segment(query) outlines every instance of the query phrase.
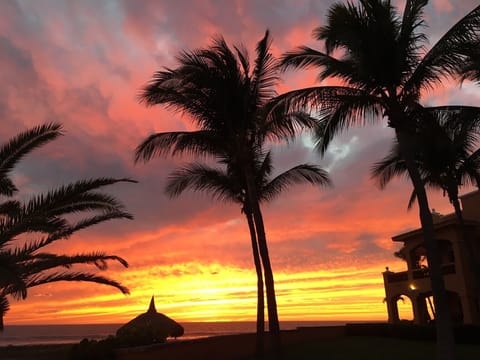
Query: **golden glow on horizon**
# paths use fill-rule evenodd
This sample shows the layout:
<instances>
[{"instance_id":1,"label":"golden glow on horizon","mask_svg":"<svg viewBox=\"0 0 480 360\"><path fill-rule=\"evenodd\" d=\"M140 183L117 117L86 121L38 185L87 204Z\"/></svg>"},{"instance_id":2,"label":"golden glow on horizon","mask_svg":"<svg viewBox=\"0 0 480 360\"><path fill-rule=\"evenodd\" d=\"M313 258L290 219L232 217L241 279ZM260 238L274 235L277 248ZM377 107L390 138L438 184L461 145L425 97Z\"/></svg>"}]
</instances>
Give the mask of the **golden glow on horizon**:
<instances>
[{"instance_id":1,"label":"golden glow on horizon","mask_svg":"<svg viewBox=\"0 0 480 360\"><path fill-rule=\"evenodd\" d=\"M256 277L254 272L232 267L222 267L218 264L205 265L197 264L183 264L179 267L199 269L198 273L169 275L154 279L147 275L153 271L149 268L123 273L123 282L132 289L132 294L126 297L102 288L100 294L65 300L57 300L53 297L39 297L33 292L27 301L14 302L11 310L6 319L7 324L28 324L41 323L45 324L76 323L122 323L147 310L151 295L155 295L157 310L179 321L255 321L256 311ZM384 293L380 267L360 269L354 268L337 269L329 271L279 272L275 274L278 309L280 320L322 321L386 320L386 309L382 301ZM158 266L154 271L166 274L172 268L168 266ZM64 290L72 293L78 285L66 283ZM129 284L133 280L137 285ZM142 278L147 280L140 282Z\"/></svg>"}]
</instances>

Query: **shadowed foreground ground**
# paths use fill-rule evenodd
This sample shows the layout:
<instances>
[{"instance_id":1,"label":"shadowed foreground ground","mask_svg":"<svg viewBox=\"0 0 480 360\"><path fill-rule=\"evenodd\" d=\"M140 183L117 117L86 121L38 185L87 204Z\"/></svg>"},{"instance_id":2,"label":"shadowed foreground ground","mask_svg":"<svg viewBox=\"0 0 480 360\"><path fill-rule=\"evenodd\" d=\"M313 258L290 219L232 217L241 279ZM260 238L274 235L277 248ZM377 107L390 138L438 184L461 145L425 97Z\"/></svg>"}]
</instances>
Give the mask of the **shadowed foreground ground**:
<instances>
[{"instance_id":1,"label":"shadowed foreground ground","mask_svg":"<svg viewBox=\"0 0 480 360\"><path fill-rule=\"evenodd\" d=\"M431 342L425 342L378 337L346 336L342 327L334 328L317 328L283 332L284 348L284 360L306 360L322 358L332 360L373 360L377 359L400 360L426 360L435 358L435 344ZM124 350L117 354L117 360L151 360L155 359L170 360L180 360L184 359L201 360L253 360L254 334L243 334L172 343L171 344ZM44 360L67 360L71 345L59 345L55 346L30 346L6 347L0 348L0 359L5 360L33 359ZM480 343L476 345L458 345L459 360L480 359Z\"/></svg>"}]
</instances>

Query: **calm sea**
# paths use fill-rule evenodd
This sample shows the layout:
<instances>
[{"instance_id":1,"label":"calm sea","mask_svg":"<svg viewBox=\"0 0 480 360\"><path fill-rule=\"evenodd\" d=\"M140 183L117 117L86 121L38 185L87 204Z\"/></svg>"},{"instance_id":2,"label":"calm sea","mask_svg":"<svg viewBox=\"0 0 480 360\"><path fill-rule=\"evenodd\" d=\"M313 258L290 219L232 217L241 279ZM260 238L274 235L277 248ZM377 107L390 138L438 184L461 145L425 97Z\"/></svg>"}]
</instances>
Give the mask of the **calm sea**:
<instances>
[{"instance_id":1,"label":"calm sea","mask_svg":"<svg viewBox=\"0 0 480 360\"><path fill-rule=\"evenodd\" d=\"M17 345L49 344L76 343L85 338L90 339L99 340L115 334L116 330L123 324L103 324L81 325L10 325L6 324L3 332L0 332L0 346ZM185 330L185 335L178 339L183 340L198 338L223 335L255 332L255 322L186 322L181 324ZM286 321L281 323L281 330L290 330L306 326L331 326L344 325L346 322L326 321Z\"/></svg>"}]
</instances>

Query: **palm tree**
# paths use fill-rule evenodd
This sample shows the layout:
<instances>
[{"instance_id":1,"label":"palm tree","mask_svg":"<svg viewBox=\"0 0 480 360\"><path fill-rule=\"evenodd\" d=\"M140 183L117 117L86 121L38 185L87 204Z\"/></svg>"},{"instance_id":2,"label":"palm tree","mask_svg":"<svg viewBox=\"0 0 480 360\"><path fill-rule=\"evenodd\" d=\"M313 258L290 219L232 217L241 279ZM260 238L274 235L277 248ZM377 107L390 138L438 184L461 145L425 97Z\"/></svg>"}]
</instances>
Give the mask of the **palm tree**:
<instances>
[{"instance_id":1,"label":"palm tree","mask_svg":"<svg viewBox=\"0 0 480 360\"><path fill-rule=\"evenodd\" d=\"M3 317L9 309L8 294L17 299L26 299L28 288L58 281L88 281L112 286L127 294L128 289L114 280L85 271L73 271L72 266L76 264L91 264L102 270L107 269L107 261L114 260L127 267L127 262L120 257L99 252L90 252L72 255L61 255L43 251L45 247L56 241L68 239L73 233L108 220L125 218L132 219L131 215L123 210L123 205L114 198L96 190L102 187L120 182L135 182L129 179L100 178L79 181L36 196L24 203L17 200L7 200L0 204L0 330L3 329ZM47 124L22 132L0 148L0 194L11 196L19 191L10 178L9 173L24 156L36 148L62 135L60 124ZM94 213L79 220L69 221L66 216L74 214L76 219L81 213ZM26 234L33 234L37 236L37 240L26 240L21 236ZM21 245L15 244L22 239Z\"/></svg>"},{"instance_id":2,"label":"palm tree","mask_svg":"<svg viewBox=\"0 0 480 360\"><path fill-rule=\"evenodd\" d=\"M323 86L293 91L283 95L277 99L279 104L297 107L312 106L318 111L322 124L318 146L323 152L334 135L354 124L361 124L385 117L389 126L394 130L399 147L417 196L420 218L424 236L437 315L438 358L449 359L454 358L454 338L440 265L438 250L434 237L433 223L423 182L415 162L412 141L417 123L413 114L421 109L420 99L423 92L441 84L442 80L449 76L455 77L461 70L460 66L466 57L463 46L477 41L480 24L480 5L459 21L432 47L427 52L424 45L427 36L420 31L424 27L423 10L427 4L427 0L407 0L402 15L392 6L390 0L359 0L359 3L336 3L330 7L325 25L314 29L316 39L325 41L325 52L315 50L305 46L285 54L282 58L284 68L292 67L299 68L316 67L320 68L319 80L334 77L343 80L345 86Z\"/></svg>"},{"instance_id":3,"label":"palm tree","mask_svg":"<svg viewBox=\"0 0 480 360\"><path fill-rule=\"evenodd\" d=\"M188 189L207 192L217 199L226 201L239 203L248 223L257 279L257 355L262 355L264 346L263 338L264 328L264 300L263 279L253 215L250 209L246 197L246 186L240 170L227 167L223 168L213 168L200 163L192 163L172 173L166 187L166 193L175 198ZM255 163L255 183L260 202L269 201L280 194L289 186L297 183L308 182L314 185L326 186L331 184L328 174L317 166L308 164L302 164L294 167L282 173L270 180L270 176L273 169L270 151L263 158L259 158Z\"/></svg>"},{"instance_id":4,"label":"palm tree","mask_svg":"<svg viewBox=\"0 0 480 360\"><path fill-rule=\"evenodd\" d=\"M300 126L313 126L313 119L305 113L297 111L285 113L280 105L271 109L268 102L276 95L274 89L278 74L276 63L269 51L271 41L268 30L257 45L255 64L252 69L246 51L242 48L230 49L223 38L217 38L210 47L187 52L182 52L178 58L179 66L174 69L166 69L155 73L151 81L143 90L140 96L141 101L150 106L162 104L173 110L189 115L189 119L195 124L198 130L159 133L148 136L136 149L135 161L148 161L158 155L179 155L187 153L197 156L211 156L228 160L229 166L240 170L245 183L246 198L253 217L259 249L264 271L270 333L273 337L274 347L280 349L280 331L276 304L273 273L270 262L263 219L259 204L260 200L255 184L255 154L258 153L266 139L275 140L293 136Z\"/></svg>"},{"instance_id":5,"label":"palm tree","mask_svg":"<svg viewBox=\"0 0 480 360\"><path fill-rule=\"evenodd\" d=\"M415 160L424 183L428 187L441 190L448 196L450 202L454 208L457 217L462 224L464 222L458 195L460 186L475 185L480 188L480 151L477 147L480 136L480 108L463 106L459 107L448 106L444 107L424 108L429 115L431 121L417 132L415 144ZM378 180L380 187L384 188L394 177L408 177L408 171L404 160L401 156L398 143L395 143L388 155L372 167L372 176ZM415 190L413 191L407 207L411 208L416 198Z\"/></svg>"}]
</instances>

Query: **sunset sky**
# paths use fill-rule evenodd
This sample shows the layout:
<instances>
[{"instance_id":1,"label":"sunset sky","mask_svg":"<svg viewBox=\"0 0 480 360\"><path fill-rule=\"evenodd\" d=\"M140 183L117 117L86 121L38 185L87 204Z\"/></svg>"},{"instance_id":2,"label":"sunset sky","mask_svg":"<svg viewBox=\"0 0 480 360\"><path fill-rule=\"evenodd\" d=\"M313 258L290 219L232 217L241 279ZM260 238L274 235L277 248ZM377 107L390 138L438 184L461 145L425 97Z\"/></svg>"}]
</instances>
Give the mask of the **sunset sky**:
<instances>
[{"instance_id":1,"label":"sunset sky","mask_svg":"<svg viewBox=\"0 0 480 360\"><path fill-rule=\"evenodd\" d=\"M126 297L113 288L90 283L59 283L30 289L26 301L11 301L11 309L5 319L6 324L120 323L145 310L152 295L156 297L157 310L179 321L255 320L256 284L247 225L237 205L213 202L207 195L188 193L173 201L163 194L166 177L183 159L155 159L147 164L133 164L133 150L144 138L154 132L192 129L187 120L160 107L147 108L137 102L137 93L157 69L175 66L175 57L180 51L207 46L214 35L222 34L229 44L244 44L254 58L254 46L268 27L273 35L272 53L278 55L302 44L321 49L322 44L312 39L311 31L323 23L327 9L333 1L325 0L140 1L128 0L8 0L0 2L0 140L4 142L19 132L38 124L55 121L64 124L65 136L34 152L18 166L13 176L24 198L78 179L106 176L135 178L139 184L118 184L105 190L119 198L136 220L118 220L91 228L53 246L50 251L72 253L99 249L124 257L130 264L128 270L114 264L103 274L122 282L132 293ZM323 159L313 150L308 136L304 135L292 144L276 144L273 158L277 173L302 162L317 163L329 171L334 184L330 190L298 185L263 208L271 258L275 277L280 320L387 320L382 274L386 266L401 272L405 266L392 255L400 246L390 241L393 235L419 226L417 207L407 213L406 208L411 189L408 182L398 179L382 192L370 178L369 171L372 164L386 154L393 137L393 131L380 122L368 128L354 128L335 140ZM475 0L434 0L427 7L428 34L431 44L479 2ZM424 95L423 103L430 105L459 104L480 105L480 87L466 83L460 88L450 86ZM290 71L283 75L279 92L315 84L315 71ZM440 194L431 194L431 207L442 213L451 212L448 200Z\"/></svg>"}]
</instances>

